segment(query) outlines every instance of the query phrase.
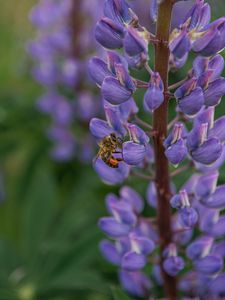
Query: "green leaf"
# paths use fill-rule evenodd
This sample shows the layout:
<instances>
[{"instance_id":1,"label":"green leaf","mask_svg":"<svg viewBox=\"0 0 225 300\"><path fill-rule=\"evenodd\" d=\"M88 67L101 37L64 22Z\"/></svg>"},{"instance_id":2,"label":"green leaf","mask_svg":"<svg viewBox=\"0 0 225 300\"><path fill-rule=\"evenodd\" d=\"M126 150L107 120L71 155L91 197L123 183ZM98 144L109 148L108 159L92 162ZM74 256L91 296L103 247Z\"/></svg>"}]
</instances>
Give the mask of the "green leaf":
<instances>
[{"instance_id":1,"label":"green leaf","mask_svg":"<svg viewBox=\"0 0 225 300\"><path fill-rule=\"evenodd\" d=\"M6 241L0 240L0 275L5 277L5 278L17 268L20 264L20 260L17 255L13 248ZM1 282L0 285L1 287Z\"/></svg>"},{"instance_id":2,"label":"green leaf","mask_svg":"<svg viewBox=\"0 0 225 300\"><path fill-rule=\"evenodd\" d=\"M131 298L127 295L118 287L111 287L111 290L113 297L114 300L132 300L132 298Z\"/></svg>"},{"instance_id":3,"label":"green leaf","mask_svg":"<svg viewBox=\"0 0 225 300\"><path fill-rule=\"evenodd\" d=\"M109 291L107 285L97 272L94 271L89 269L84 270L74 269L74 265L70 268L69 268L61 274L56 274L55 278L53 280L49 281L44 285L40 286L40 292L43 293L48 292L52 290L86 290L91 291L89 290L97 291L103 293L109 293Z\"/></svg>"},{"instance_id":4,"label":"green leaf","mask_svg":"<svg viewBox=\"0 0 225 300\"><path fill-rule=\"evenodd\" d=\"M44 240L50 232L51 226L53 223L56 214L57 204L57 198L56 183L55 183L51 173L49 170L41 165L39 165L34 174L29 187L25 203L23 218L23 228L22 232L24 239L24 251L25 257L29 262L33 262L38 254L42 251L42 244Z\"/></svg>"}]
</instances>

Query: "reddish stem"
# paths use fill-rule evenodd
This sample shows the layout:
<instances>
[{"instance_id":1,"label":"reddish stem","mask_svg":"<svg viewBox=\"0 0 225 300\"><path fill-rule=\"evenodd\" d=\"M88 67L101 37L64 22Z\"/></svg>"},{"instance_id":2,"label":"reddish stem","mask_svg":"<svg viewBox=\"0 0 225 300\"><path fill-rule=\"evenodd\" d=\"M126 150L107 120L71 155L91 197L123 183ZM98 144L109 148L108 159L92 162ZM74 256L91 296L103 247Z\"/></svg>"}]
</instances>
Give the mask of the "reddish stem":
<instances>
[{"instance_id":1,"label":"reddish stem","mask_svg":"<svg viewBox=\"0 0 225 300\"><path fill-rule=\"evenodd\" d=\"M164 288L167 299L176 300L177 296L176 279L170 276L164 271L162 266L163 262L162 252L170 244L172 240L171 217L171 210L169 202L170 196L170 178L168 161L164 153L165 150L163 145L163 141L167 135L168 115L168 102L169 98L168 89L169 54L168 44L170 28L172 8L173 5L172 0L165 0L159 5L156 38L159 42L155 46L155 70L159 72L163 81L165 93L164 94L164 103L154 112L153 119L153 130L157 133L154 137L154 147L156 167L156 175L155 180L157 189L158 201L158 207L157 211L158 225L160 240L161 259L160 260L162 274L164 281Z\"/></svg>"}]
</instances>

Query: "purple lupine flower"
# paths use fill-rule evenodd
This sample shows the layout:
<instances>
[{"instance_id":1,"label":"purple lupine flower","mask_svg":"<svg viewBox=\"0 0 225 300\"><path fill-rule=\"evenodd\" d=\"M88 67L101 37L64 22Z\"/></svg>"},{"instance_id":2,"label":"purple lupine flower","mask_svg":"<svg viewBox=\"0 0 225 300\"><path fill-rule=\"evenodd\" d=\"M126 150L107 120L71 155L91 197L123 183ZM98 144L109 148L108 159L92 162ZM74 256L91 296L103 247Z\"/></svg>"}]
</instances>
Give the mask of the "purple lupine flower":
<instances>
[{"instance_id":1,"label":"purple lupine flower","mask_svg":"<svg viewBox=\"0 0 225 300\"><path fill-rule=\"evenodd\" d=\"M124 42L124 48L127 55L133 57L142 54L142 53L147 56L148 46L148 42L139 34L137 30L130 26L130 28L129 26L125 35Z\"/></svg>"},{"instance_id":2,"label":"purple lupine flower","mask_svg":"<svg viewBox=\"0 0 225 300\"><path fill-rule=\"evenodd\" d=\"M196 78L192 78L186 82L180 87L176 90L175 95L176 98L178 102L178 107L180 111L190 116L196 115L201 109L203 107L204 101L204 95L202 90L201 87L197 86L197 80Z\"/></svg>"},{"instance_id":3,"label":"purple lupine flower","mask_svg":"<svg viewBox=\"0 0 225 300\"><path fill-rule=\"evenodd\" d=\"M159 73L155 72L156 73L152 73L151 76L148 89L147 90L144 97L144 106L148 111L152 111L156 109L162 104L164 100L164 96L163 94L164 90L163 83L162 81Z\"/></svg>"},{"instance_id":4,"label":"purple lupine flower","mask_svg":"<svg viewBox=\"0 0 225 300\"><path fill-rule=\"evenodd\" d=\"M152 284L149 278L143 273L138 271L136 272L130 272L123 270L121 270L119 275L120 281L122 285L131 295L139 297L143 297L148 294L149 289L152 287Z\"/></svg>"},{"instance_id":5,"label":"purple lupine flower","mask_svg":"<svg viewBox=\"0 0 225 300\"><path fill-rule=\"evenodd\" d=\"M177 250L175 244L170 244L166 250L165 251L164 256L165 258L163 263L163 267L167 274L168 274L171 276L176 276L178 272L182 270L184 268L185 264L183 259L179 256L177 256Z\"/></svg>"},{"instance_id":6,"label":"purple lupine flower","mask_svg":"<svg viewBox=\"0 0 225 300\"><path fill-rule=\"evenodd\" d=\"M221 75L224 67L224 60L218 52L224 48L224 18L211 22L211 7L203 0L196 0L186 14L183 1L176 1L186 15L177 21L178 26L170 32L170 39L162 40L160 23L155 35L144 27L139 13L132 11L125 0L106 0L103 17L97 26L98 41L107 48L121 48L120 55L109 51L106 59L94 58L90 63L90 76L102 90L106 121L95 118L90 122L90 130L100 144L111 134L118 140L118 147L109 152L118 163L113 169L102 161L100 156L95 165L101 164L102 169L107 175L102 180L111 183L121 183L128 175L149 181L146 197L150 208L143 205L143 198L134 190L126 186L121 188L119 197L111 194L107 197L106 205L110 216L102 218L99 223L100 227L112 240L101 243L101 250L106 259L119 267L121 285L131 295L148 299L158 298L157 289L150 290L151 284L145 277L149 271L156 285L166 287L163 296L169 299L171 294L167 289L173 289L172 294L182 293L181 299L216 299L225 293L222 287L223 269L225 225L224 208L224 184L221 180L218 187L219 169L225 160L224 134L225 118L215 119L215 110L224 94L224 79ZM168 85L164 72L168 63L169 71L175 71L185 65L192 50L198 54L184 80ZM151 0L150 11L152 19L160 22L170 9L170 2ZM136 89L138 97L144 94L144 108L147 114L152 113L154 118L148 117L153 123L149 124L137 115L139 102L135 103L136 99ZM176 117L167 124L167 108L173 97L176 101ZM168 173L174 178L186 171L187 182L183 183L180 176L178 193L174 188ZM148 47L152 42L155 46L156 68L152 69ZM140 67L147 70L150 77L149 83L137 74ZM100 22L106 22L108 27L104 26L98 28ZM122 167L127 167L127 174L120 172ZM165 65L159 67L161 59L166 61ZM162 57L160 49L164 49L166 55ZM174 277L178 277L176 288ZM139 88L144 90L143 94L139 93ZM170 200L171 210L167 205ZM136 69L130 73L131 67Z\"/></svg>"},{"instance_id":7,"label":"purple lupine flower","mask_svg":"<svg viewBox=\"0 0 225 300\"><path fill-rule=\"evenodd\" d=\"M77 120L76 127L80 121L87 124L93 116L100 111L100 106L94 104L96 97L93 93L93 88L88 81L85 90L82 81L86 76L86 65L84 61L97 48L92 37L88 37L88 43L83 43L83 39L89 32L89 28L85 22L81 22L78 30L71 18L76 19L76 14L89 15L90 24L95 21L97 16L92 12L88 10L86 0L77 2L75 6L71 0L61 0L57 1L49 0L40 0L32 9L30 15L30 19L37 31L37 37L27 45L27 50L36 61L31 72L36 80L44 86L46 91L38 102L38 108L45 113L49 115L52 120L53 126L61 129L65 134L52 139L50 133L49 136L53 143L51 155L54 159L60 161L69 160L76 155L80 157L80 152L75 149L84 149L83 153L86 153L86 160L90 160L93 151L86 151L84 141L88 140L88 135L81 140L75 137L68 139L72 134L75 119ZM89 138L89 145L92 140ZM96 0L93 2L100 3Z\"/></svg>"},{"instance_id":8,"label":"purple lupine flower","mask_svg":"<svg viewBox=\"0 0 225 300\"><path fill-rule=\"evenodd\" d=\"M186 145L184 138L186 137L186 133L184 127L182 123L177 123L176 125L175 123L173 130L169 136L168 136L164 142L164 145L166 149L165 154L170 162L175 165L177 165L183 160L184 160L188 153Z\"/></svg>"}]
</instances>

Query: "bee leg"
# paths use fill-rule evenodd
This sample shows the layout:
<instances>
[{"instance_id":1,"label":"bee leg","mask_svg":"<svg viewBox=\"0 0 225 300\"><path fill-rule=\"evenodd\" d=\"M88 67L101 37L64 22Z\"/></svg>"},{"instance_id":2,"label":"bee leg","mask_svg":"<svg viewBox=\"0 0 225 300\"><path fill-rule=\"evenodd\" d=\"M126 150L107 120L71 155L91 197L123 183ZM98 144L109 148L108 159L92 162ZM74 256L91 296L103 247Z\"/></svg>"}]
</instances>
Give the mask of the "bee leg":
<instances>
[{"instance_id":1,"label":"bee leg","mask_svg":"<svg viewBox=\"0 0 225 300\"><path fill-rule=\"evenodd\" d=\"M123 158L117 158L117 161L123 161Z\"/></svg>"}]
</instances>

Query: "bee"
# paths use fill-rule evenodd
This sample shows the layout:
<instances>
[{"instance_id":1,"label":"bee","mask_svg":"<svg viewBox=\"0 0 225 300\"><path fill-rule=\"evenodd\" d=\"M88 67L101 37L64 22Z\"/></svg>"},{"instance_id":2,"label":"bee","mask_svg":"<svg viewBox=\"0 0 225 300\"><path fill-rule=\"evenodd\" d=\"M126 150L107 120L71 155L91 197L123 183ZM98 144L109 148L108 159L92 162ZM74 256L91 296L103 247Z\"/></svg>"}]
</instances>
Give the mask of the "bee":
<instances>
[{"instance_id":1,"label":"bee","mask_svg":"<svg viewBox=\"0 0 225 300\"><path fill-rule=\"evenodd\" d=\"M95 159L95 161L100 157L105 163L107 165L112 168L118 168L120 160L121 161L124 161L122 160L124 159L115 157L114 154L118 154L118 153L122 154L122 151L117 151L117 149L122 149L122 144L123 140L118 137L116 137L115 133L111 133L111 134L105 137L100 141L99 146L99 150Z\"/></svg>"}]
</instances>

